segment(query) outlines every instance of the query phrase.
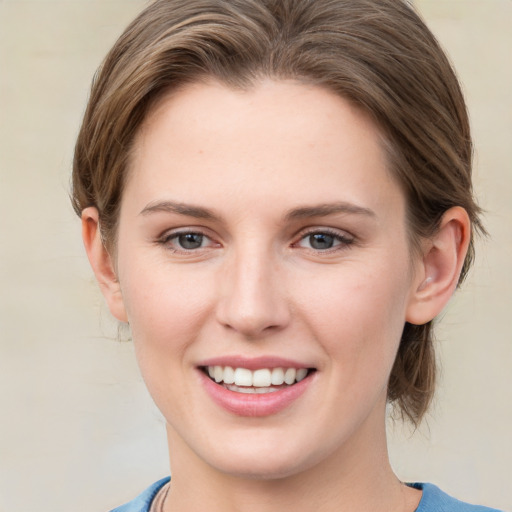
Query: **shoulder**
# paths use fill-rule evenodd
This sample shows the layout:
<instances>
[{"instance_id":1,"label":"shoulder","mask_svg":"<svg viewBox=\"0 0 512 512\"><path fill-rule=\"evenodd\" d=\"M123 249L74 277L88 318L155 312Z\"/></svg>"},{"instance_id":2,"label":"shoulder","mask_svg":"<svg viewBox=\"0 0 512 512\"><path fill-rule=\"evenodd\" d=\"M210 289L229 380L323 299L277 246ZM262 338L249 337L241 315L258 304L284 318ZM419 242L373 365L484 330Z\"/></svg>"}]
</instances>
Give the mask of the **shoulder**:
<instances>
[{"instance_id":1,"label":"shoulder","mask_svg":"<svg viewBox=\"0 0 512 512\"><path fill-rule=\"evenodd\" d=\"M426 483L420 483L416 484L409 484L415 488L420 489L424 492L416 512L501 512L496 509L489 508L484 506L472 505L458 500L448 495L434 485Z\"/></svg>"},{"instance_id":2,"label":"shoulder","mask_svg":"<svg viewBox=\"0 0 512 512\"><path fill-rule=\"evenodd\" d=\"M158 492L165 484L169 482L170 478L166 477L156 482L149 487L139 495L133 500L112 510L111 512L149 512L152 500Z\"/></svg>"}]
</instances>

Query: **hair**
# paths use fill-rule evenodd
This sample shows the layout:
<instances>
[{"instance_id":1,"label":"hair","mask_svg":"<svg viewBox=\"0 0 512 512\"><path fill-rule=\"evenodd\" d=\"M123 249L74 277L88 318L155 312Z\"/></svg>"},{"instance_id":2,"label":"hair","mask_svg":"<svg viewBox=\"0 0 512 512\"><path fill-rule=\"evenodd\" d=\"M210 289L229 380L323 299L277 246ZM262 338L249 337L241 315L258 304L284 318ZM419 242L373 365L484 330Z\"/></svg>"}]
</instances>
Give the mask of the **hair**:
<instances>
[{"instance_id":1,"label":"hair","mask_svg":"<svg viewBox=\"0 0 512 512\"><path fill-rule=\"evenodd\" d=\"M72 183L72 202L78 216L86 206L98 208L102 236L107 249L114 251L120 203L134 138L152 106L165 94L187 84L213 78L230 87L247 89L264 79L297 80L328 89L356 105L371 116L383 138L390 170L401 186L406 198L408 227L413 248L422 239L435 233L444 212L454 206L463 206L470 218L473 231L485 231L479 219L480 210L473 197L471 180L472 150L469 122L463 95L455 73L437 41L420 17L405 0L155 0L131 23L112 48L95 76L88 104L75 148ZM436 370L432 322L422 325L405 324L388 387L388 398L402 415L418 425L433 398ZM459 282L463 280L474 258L473 232Z\"/></svg>"}]
</instances>

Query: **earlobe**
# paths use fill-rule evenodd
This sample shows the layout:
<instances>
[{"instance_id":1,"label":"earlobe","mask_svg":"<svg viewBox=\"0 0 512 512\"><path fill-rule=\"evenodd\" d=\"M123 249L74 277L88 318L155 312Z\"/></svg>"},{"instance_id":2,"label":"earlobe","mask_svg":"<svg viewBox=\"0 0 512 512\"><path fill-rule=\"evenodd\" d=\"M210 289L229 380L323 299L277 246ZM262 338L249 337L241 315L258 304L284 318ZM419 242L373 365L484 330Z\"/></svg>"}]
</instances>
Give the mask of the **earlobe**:
<instances>
[{"instance_id":1,"label":"earlobe","mask_svg":"<svg viewBox=\"0 0 512 512\"><path fill-rule=\"evenodd\" d=\"M425 247L415 286L409 301L407 312L406 321L412 324L421 325L430 321L441 312L449 301L456 288L470 241L471 225L467 212L462 207L453 207L444 213L438 230L431 239L425 242Z\"/></svg>"},{"instance_id":2,"label":"earlobe","mask_svg":"<svg viewBox=\"0 0 512 512\"><path fill-rule=\"evenodd\" d=\"M88 258L102 292L109 308L114 317L123 322L127 322L127 318L120 286L111 257L103 242L100 231L98 210L94 207L88 207L83 210L81 218L82 224L82 237Z\"/></svg>"}]
</instances>

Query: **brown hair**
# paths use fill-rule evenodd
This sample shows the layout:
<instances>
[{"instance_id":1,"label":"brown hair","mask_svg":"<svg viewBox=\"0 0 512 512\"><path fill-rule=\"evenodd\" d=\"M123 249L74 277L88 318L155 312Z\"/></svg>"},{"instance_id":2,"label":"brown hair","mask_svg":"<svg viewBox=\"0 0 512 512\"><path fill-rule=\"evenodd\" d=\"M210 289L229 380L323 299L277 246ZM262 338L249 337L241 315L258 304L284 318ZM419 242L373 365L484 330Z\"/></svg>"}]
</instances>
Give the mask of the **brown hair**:
<instances>
[{"instance_id":1,"label":"brown hair","mask_svg":"<svg viewBox=\"0 0 512 512\"><path fill-rule=\"evenodd\" d=\"M474 229L484 231L478 217L480 211L473 198L471 179L472 147L468 117L459 84L450 64L431 32L405 0L156 0L137 17L119 38L96 75L75 150L72 201L77 214L90 205L99 210L101 229L107 248L115 249L116 224L130 151L135 135L153 103L171 89L211 76L231 87L248 88L264 77L301 80L324 87L349 100L371 115L381 130L392 171L402 186L407 199L409 228L413 244L434 233L444 212L452 206L462 206L468 213ZM416 424L421 420L433 396L435 375L432 322L421 326L406 323L388 387L388 399L398 405L401 412ZM464 278L472 261L474 252L472 240L460 279Z\"/></svg>"}]
</instances>

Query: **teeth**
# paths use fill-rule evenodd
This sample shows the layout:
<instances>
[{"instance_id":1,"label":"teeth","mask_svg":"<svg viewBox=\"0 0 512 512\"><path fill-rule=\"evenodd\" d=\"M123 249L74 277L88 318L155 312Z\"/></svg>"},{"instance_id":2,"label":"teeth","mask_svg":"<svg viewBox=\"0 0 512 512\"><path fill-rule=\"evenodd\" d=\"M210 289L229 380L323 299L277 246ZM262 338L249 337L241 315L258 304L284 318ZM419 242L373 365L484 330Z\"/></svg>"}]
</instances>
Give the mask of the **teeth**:
<instances>
[{"instance_id":1,"label":"teeth","mask_svg":"<svg viewBox=\"0 0 512 512\"><path fill-rule=\"evenodd\" d=\"M297 382L299 382L305 378L307 374L307 369L303 368L299 369L298 369L296 373L296 378Z\"/></svg>"},{"instance_id":2,"label":"teeth","mask_svg":"<svg viewBox=\"0 0 512 512\"><path fill-rule=\"evenodd\" d=\"M223 368L220 366L215 366L214 369L214 378L217 383L223 381Z\"/></svg>"},{"instance_id":3,"label":"teeth","mask_svg":"<svg viewBox=\"0 0 512 512\"><path fill-rule=\"evenodd\" d=\"M254 393L255 392L263 393L276 390L270 386L281 386L284 384L291 385L302 380L307 376L308 372L307 368L301 368L297 369L293 368L276 368L270 369L264 368L253 371L245 368L233 368L228 366L224 367L215 365L217 366L207 366L207 373L215 382L227 384L228 389L239 391L243 388L242 392ZM246 388L259 388L255 391L254 389L249 390Z\"/></svg>"},{"instance_id":4,"label":"teeth","mask_svg":"<svg viewBox=\"0 0 512 512\"><path fill-rule=\"evenodd\" d=\"M271 383L271 384L276 385L282 385L284 382L284 370L281 368L275 368L272 370Z\"/></svg>"},{"instance_id":5,"label":"teeth","mask_svg":"<svg viewBox=\"0 0 512 512\"><path fill-rule=\"evenodd\" d=\"M269 387L271 384L271 371L268 369L260 369L253 372L252 377L252 387Z\"/></svg>"},{"instance_id":6,"label":"teeth","mask_svg":"<svg viewBox=\"0 0 512 512\"><path fill-rule=\"evenodd\" d=\"M296 370L293 368L288 368L285 373L284 376L284 380L286 384L290 385L294 383L295 382L296 374Z\"/></svg>"},{"instance_id":7,"label":"teeth","mask_svg":"<svg viewBox=\"0 0 512 512\"><path fill-rule=\"evenodd\" d=\"M235 381L235 372L233 368L229 367L225 367L224 370L223 378L223 382L226 384L233 384Z\"/></svg>"},{"instance_id":8,"label":"teeth","mask_svg":"<svg viewBox=\"0 0 512 512\"><path fill-rule=\"evenodd\" d=\"M234 372L234 381L235 385L240 386L252 386L252 373L250 370L243 368L236 368Z\"/></svg>"},{"instance_id":9,"label":"teeth","mask_svg":"<svg viewBox=\"0 0 512 512\"><path fill-rule=\"evenodd\" d=\"M226 385L226 388L232 391L248 394L261 394L274 392L279 390L279 388L271 387L241 387L234 385Z\"/></svg>"}]
</instances>

